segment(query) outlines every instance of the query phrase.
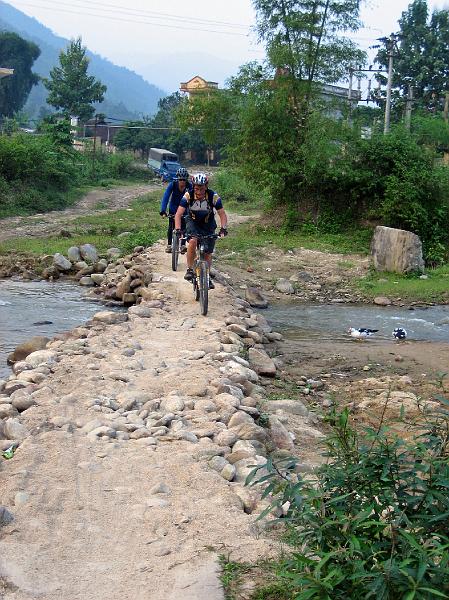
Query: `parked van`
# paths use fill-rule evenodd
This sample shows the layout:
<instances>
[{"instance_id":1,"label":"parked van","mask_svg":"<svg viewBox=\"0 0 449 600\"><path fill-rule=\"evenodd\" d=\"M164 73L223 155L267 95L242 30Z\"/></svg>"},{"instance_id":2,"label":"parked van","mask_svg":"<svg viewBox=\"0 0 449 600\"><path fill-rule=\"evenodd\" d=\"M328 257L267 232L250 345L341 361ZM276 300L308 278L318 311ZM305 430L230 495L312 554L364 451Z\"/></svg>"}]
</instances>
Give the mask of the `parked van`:
<instances>
[{"instance_id":1,"label":"parked van","mask_svg":"<svg viewBox=\"0 0 449 600\"><path fill-rule=\"evenodd\" d=\"M148 163L147 162L148 168L153 170L155 174L161 177L163 181L172 181L176 177L176 172L181 166L177 154L174 153L165 149L155 148L150 148Z\"/></svg>"}]
</instances>

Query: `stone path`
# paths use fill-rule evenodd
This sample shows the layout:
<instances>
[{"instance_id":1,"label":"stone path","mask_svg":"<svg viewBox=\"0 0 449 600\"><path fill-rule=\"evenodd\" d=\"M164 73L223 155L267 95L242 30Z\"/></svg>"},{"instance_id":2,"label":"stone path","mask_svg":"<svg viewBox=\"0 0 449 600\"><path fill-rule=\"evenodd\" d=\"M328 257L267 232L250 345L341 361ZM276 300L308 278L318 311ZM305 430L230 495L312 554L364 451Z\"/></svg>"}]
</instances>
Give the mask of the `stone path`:
<instances>
[{"instance_id":1,"label":"stone path","mask_svg":"<svg viewBox=\"0 0 449 600\"><path fill-rule=\"evenodd\" d=\"M255 514L249 514L247 493L242 484L250 465L260 461L270 434L253 422L263 393L258 376L239 355L242 337L262 349L254 340L266 339L270 329L219 283L210 296L210 316L201 318L189 284L182 279L184 268L175 274L169 270L170 257L158 245L145 254L155 275L153 286L158 299L130 308L128 321L125 313L103 314L68 337L50 344L44 355L31 355L0 401L5 418L0 438L3 449L11 438L24 438L11 461L0 460L0 596L5 600L109 600L114 597L123 600L218 600L224 598L217 574L217 555L231 553L232 559L255 560L278 549L277 544L255 521Z\"/></svg>"}]
</instances>

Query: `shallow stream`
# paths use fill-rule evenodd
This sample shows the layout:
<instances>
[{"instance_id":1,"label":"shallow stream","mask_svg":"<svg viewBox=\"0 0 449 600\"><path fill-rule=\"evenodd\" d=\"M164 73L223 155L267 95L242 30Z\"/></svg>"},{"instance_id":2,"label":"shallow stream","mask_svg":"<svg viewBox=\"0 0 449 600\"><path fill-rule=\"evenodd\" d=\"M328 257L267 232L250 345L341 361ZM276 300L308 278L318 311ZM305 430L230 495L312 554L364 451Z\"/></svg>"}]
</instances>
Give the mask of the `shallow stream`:
<instances>
[{"instance_id":1,"label":"shallow stream","mask_svg":"<svg viewBox=\"0 0 449 600\"><path fill-rule=\"evenodd\" d=\"M27 282L8 279L0 281L0 379L12 373L6 363L7 356L17 345L34 336L45 336L50 338L59 332L67 331L81 324L97 312L102 309L99 303L83 297L85 290L72 282L61 282L33 281Z\"/></svg>"},{"instance_id":2,"label":"shallow stream","mask_svg":"<svg viewBox=\"0 0 449 600\"><path fill-rule=\"evenodd\" d=\"M273 306L262 313L270 322L276 330L283 332L288 339L319 339L340 341L351 340L346 331L351 327L359 328L363 327L380 330L373 339L391 339L392 330L398 327L405 328L408 335L407 340L421 340L439 342L449 342L449 305L411 309L397 307L381 307L373 305L352 305L348 304L316 305L290 304Z\"/></svg>"}]
</instances>

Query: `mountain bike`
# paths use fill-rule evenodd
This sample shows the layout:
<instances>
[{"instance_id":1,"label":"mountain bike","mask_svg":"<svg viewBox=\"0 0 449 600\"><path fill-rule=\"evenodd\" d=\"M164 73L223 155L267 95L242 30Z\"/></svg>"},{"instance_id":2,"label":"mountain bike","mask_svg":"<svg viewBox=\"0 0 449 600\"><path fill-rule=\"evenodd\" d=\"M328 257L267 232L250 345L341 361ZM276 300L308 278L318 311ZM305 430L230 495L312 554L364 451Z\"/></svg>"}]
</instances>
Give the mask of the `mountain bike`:
<instances>
[{"instance_id":1,"label":"mountain bike","mask_svg":"<svg viewBox=\"0 0 449 600\"><path fill-rule=\"evenodd\" d=\"M197 244L196 255L193 268L194 273L192 281L193 287L193 291L195 300L200 302L200 309L203 316L207 315L208 309L208 303L209 281L210 275L209 264L205 258L205 243L207 239L217 239L219 236L215 234L203 236L201 235L195 236L197 240Z\"/></svg>"}]
</instances>

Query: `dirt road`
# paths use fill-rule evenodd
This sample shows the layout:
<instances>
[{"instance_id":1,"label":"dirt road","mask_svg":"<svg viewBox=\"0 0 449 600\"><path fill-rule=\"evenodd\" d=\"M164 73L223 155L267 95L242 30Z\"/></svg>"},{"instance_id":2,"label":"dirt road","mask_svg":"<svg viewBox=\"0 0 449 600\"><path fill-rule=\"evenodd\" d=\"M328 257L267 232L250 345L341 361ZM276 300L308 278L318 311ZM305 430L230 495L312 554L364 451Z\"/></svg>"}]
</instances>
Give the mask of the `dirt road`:
<instances>
[{"instance_id":1,"label":"dirt road","mask_svg":"<svg viewBox=\"0 0 449 600\"><path fill-rule=\"evenodd\" d=\"M138 197L155 190L162 189L161 183L151 183L117 187L110 189L96 189L89 192L74 206L65 210L42 213L24 217L11 217L0 220L0 242L19 237L45 237L53 234L57 234L72 221L81 216L96 214L102 214L123 208L127 208L132 201Z\"/></svg>"},{"instance_id":2,"label":"dirt road","mask_svg":"<svg viewBox=\"0 0 449 600\"><path fill-rule=\"evenodd\" d=\"M0 596L5 600L111 600L216 600L224 598L217 576L217 554L230 552L234 559L255 560L272 551L277 544L255 524L255 515L246 514L236 489L243 489L241 479L230 482L210 466L212 457L216 467L232 438L223 420L229 419L239 405L254 404L253 399L222 393L228 357L220 355L225 316L245 314L227 290L218 284L211 294L210 315L204 319L191 296L191 286L182 279L183 269L177 274L169 270L169 258L159 245L147 255L154 275L154 289L160 291L164 301L143 312L140 304L125 322L108 325L99 320L91 328L79 328L70 339L53 343L50 349L53 355L41 370L46 380L34 386L33 405L17 417L29 433L11 460L0 462L0 504L2 524L0 528ZM248 428L252 419L241 409L239 416Z\"/></svg>"}]
</instances>

